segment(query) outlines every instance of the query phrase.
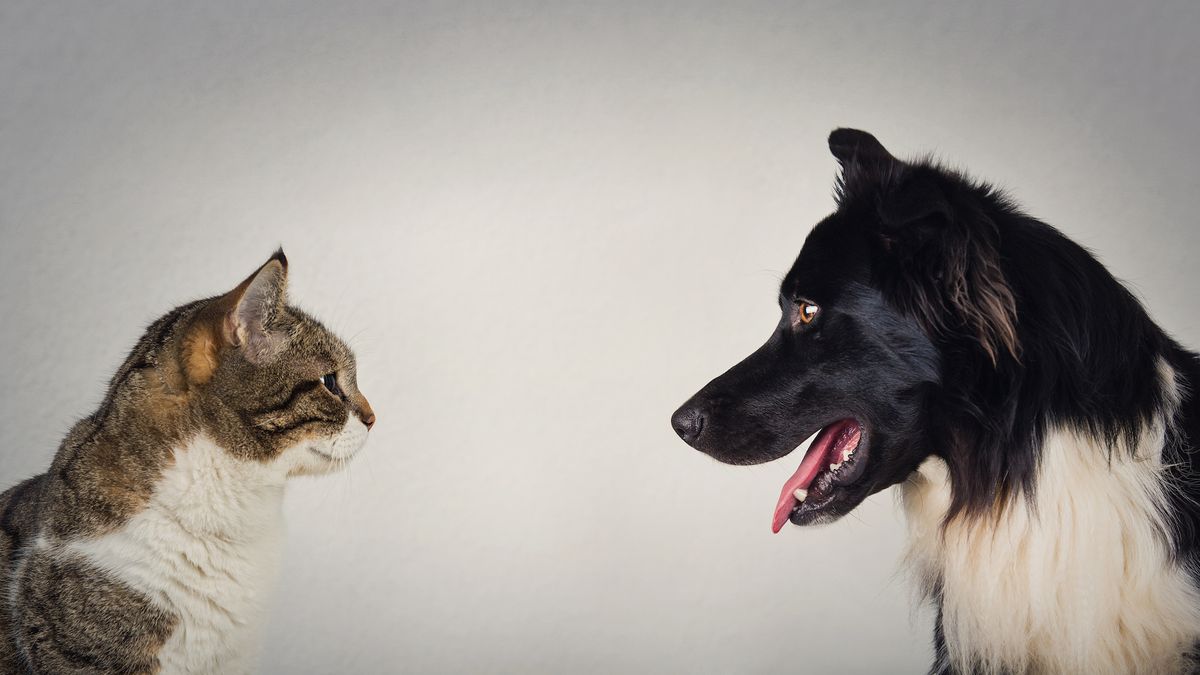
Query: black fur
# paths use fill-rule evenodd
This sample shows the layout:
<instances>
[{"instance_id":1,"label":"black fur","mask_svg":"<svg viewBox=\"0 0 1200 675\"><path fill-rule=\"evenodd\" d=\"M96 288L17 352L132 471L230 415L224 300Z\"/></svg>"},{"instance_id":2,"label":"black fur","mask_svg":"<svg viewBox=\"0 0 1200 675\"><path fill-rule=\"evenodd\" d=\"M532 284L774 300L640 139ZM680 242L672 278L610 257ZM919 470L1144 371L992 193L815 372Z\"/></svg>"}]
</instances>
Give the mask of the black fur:
<instances>
[{"instance_id":1,"label":"black fur","mask_svg":"<svg viewBox=\"0 0 1200 675\"><path fill-rule=\"evenodd\" d=\"M1184 397L1165 449L1176 556L1192 561L1200 544L1200 497L1195 452L1200 433L1200 411L1195 390L1200 383L1200 359L1174 342L1152 321L1136 298L1087 251L1048 225L1023 213L1000 192L926 160L898 161L869 133L839 128L828 141L843 170L835 189L838 210L814 227L781 287L782 319L764 346L702 389L675 414L672 422L690 444L722 461L737 464L769 461L787 454L816 430L841 418L854 417L864 426L868 465L860 479L819 508L798 507L790 517L795 524L829 521L850 511L868 495L904 480L931 452L944 458L950 470L952 494L951 514L979 514L1035 492L1041 442L1048 429L1063 426L1089 431L1108 442L1108 453L1119 452L1167 402L1157 364L1163 359L1175 369ZM821 314L809 325L796 321L798 299L818 304Z\"/></svg>"}]
</instances>

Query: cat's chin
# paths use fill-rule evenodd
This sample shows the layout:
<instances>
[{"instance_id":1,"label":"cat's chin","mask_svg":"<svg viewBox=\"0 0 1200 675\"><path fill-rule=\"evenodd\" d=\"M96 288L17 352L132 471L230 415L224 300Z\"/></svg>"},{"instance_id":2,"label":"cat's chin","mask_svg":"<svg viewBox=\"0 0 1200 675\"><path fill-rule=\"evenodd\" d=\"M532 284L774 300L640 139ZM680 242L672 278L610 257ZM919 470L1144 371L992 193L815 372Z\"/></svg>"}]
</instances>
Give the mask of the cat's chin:
<instances>
[{"instance_id":1,"label":"cat's chin","mask_svg":"<svg viewBox=\"0 0 1200 675\"><path fill-rule=\"evenodd\" d=\"M288 477L307 476L315 476L335 473L341 470L353 459L353 455L343 458L337 458L326 454L313 448L299 448L294 452L299 456L293 462L288 471Z\"/></svg>"},{"instance_id":2,"label":"cat's chin","mask_svg":"<svg viewBox=\"0 0 1200 675\"><path fill-rule=\"evenodd\" d=\"M329 438L313 439L299 445L284 453L292 464L288 472L288 476L321 475L336 472L348 464L357 454L365 444L367 437L367 426L355 417L351 416L339 433Z\"/></svg>"}]
</instances>

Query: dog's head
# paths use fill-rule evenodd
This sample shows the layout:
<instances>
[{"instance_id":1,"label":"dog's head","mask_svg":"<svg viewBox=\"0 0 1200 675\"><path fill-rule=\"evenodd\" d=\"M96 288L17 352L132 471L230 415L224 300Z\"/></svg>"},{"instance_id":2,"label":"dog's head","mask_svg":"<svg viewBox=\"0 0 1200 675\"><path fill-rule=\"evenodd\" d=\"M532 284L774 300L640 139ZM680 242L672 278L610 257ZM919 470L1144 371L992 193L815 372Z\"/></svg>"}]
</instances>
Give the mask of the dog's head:
<instances>
[{"instance_id":1,"label":"dog's head","mask_svg":"<svg viewBox=\"0 0 1200 675\"><path fill-rule=\"evenodd\" d=\"M978 209L978 187L927 162L907 163L894 158L873 136L862 131L838 129L828 142L843 169L837 185L838 210L813 228L779 291L781 318L766 344L703 388L672 415L672 426L687 443L726 464L755 464L780 458L817 433L796 472L783 486L772 527L777 532L788 519L799 525L832 521L852 510L870 494L904 480L931 451L929 409L938 394L949 352L971 353L967 362L994 366L998 360L1017 358L1013 300L999 268L996 229Z\"/></svg>"}]
</instances>

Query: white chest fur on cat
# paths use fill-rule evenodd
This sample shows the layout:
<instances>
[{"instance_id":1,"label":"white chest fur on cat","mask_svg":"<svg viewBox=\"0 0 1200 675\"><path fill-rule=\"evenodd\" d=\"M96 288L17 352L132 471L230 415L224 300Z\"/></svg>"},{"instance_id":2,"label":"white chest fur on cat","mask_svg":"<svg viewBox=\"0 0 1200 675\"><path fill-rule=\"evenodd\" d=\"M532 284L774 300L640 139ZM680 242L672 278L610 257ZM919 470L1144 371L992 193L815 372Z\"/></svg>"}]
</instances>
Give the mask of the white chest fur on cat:
<instances>
[{"instance_id":1,"label":"white chest fur on cat","mask_svg":"<svg viewBox=\"0 0 1200 675\"><path fill-rule=\"evenodd\" d=\"M146 508L117 531L95 539L71 542L67 548L118 578L179 618L176 628L158 655L164 673L251 673L256 666L260 628L280 556L283 539L282 502L286 473L273 466L237 460L206 437L198 436L174 452L174 464L163 473Z\"/></svg>"}]
</instances>

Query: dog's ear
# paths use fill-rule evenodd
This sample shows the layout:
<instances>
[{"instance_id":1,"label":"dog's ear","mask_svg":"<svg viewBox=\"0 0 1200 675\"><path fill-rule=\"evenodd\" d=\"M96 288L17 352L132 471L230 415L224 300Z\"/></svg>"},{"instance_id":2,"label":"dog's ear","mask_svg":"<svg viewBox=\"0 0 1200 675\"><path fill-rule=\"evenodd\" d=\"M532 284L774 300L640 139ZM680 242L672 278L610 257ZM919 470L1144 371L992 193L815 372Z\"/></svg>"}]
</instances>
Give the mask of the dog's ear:
<instances>
[{"instance_id":1,"label":"dog's ear","mask_svg":"<svg viewBox=\"0 0 1200 675\"><path fill-rule=\"evenodd\" d=\"M877 206L881 226L880 235L884 240L899 239L917 242L925 238L937 238L945 235L947 229L953 225L955 214L948 198L935 181L919 174L906 176L898 186L888 191L880 198Z\"/></svg>"},{"instance_id":2,"label":"dog's ear","mask_svg":"<svg viewBox=\"0 0 1200 675\"><path fill-rule=\"evenodd\" d=\"M900 183L880 197L878 204L879 230L876 235L886 277L885 282L896 302L918 319L932 336L960 335L977 343L995 366L1004 352L1019 360L1014 296L1001 269L998 248L999 233L993 222L967 199L953 200L941 187L933 170L918 168L908 172Z\"/></svg>"},{"instance_id":3,"label":"dog's ear","mask_svg":"<svg viewBox=\"0 0 1200 675\"><path fill-rule=\"evenodd\" d=\"M887 151L881 143L870 133L855 129L839 128L830 133L828 140L830 151L845 170L850 165L857 164L873 163L884 164L899 161Z\"/></svg>"},{"instance_id":4,"label":"dog's ear","mask_svg":"<svg viewBox=\"0 0 1200 675\"><path fill-rule=\"evenodd\" d=\"M840 206L862 192L872 192L880 186L893 182L905 170L905 164L889 153L873 135L860 130L840 128L831 133L828 140L830 150L839 163L841 170L835 183L835 199Z\"/></svg>"}]
</instances>

